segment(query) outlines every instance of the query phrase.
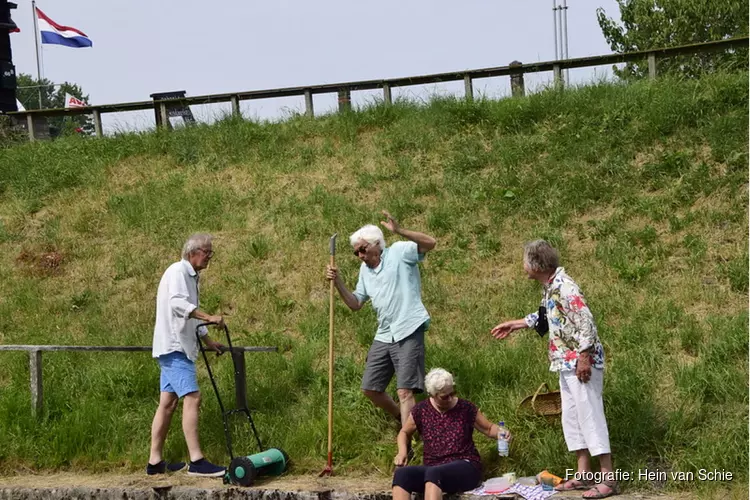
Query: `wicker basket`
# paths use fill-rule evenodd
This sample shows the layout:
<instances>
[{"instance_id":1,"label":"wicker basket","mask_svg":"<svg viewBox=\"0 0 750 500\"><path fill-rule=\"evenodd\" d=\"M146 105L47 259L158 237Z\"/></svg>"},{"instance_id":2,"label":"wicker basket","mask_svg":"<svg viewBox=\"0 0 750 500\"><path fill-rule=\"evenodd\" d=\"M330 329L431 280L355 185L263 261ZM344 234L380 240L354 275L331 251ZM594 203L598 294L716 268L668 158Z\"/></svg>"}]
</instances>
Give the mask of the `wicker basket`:
<instances>
[{"instance_id":1,"label":"wicker basket","mask_svg":"<svg viewBox=\"0 0 750 500\"><path fill-rule=\"evenodd\" d=\"M532 396L526 397L519 405L520 410L532 413L539 416L543 416L549 419L553 419L562 414L560 391L550 391L547 383L543 383ZM546 392L541 392L543 388Z\"/></svg>"}]
</instances>

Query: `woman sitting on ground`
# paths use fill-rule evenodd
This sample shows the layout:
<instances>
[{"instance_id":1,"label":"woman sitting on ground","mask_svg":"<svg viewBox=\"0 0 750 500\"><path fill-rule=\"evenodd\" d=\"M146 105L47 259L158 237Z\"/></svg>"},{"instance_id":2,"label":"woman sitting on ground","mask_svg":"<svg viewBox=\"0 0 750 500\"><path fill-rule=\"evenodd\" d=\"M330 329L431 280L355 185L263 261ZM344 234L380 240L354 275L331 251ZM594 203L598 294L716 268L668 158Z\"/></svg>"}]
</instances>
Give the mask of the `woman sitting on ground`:
<instances>
[{"instance_id":1,"label":"woman sitting on ground","mask_svg":"<svg viewBox=\"0 0 750 500\"><path fill-rule=\"evenodd\" d=\"M472 438L474 428L492 439L496 439L501 431L510 440L510 433L489 421L474 404L456 396L453 376L441 367L430 371L425 378L425 388L430 397L414 407L398 436L398 453L394 460L396 467L392 487L393 500L409 500L411 492L424 493L424 500L440 500L443 493L456 493L473 489L481 485L481 466L480 457ZM415 431L419 431L423 442L424 466L405 466L407 462L408 446Z\"/></svg>"}]
</instances>

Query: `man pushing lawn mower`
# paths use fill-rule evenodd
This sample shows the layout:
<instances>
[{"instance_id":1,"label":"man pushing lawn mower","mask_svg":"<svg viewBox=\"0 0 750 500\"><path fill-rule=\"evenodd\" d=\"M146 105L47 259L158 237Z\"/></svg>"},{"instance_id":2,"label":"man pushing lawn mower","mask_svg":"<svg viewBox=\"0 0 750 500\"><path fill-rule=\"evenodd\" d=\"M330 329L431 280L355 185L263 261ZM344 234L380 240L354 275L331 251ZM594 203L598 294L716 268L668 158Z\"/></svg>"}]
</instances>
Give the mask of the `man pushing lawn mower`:
<instances>
[{"instance_id":1,"label":"man pushing lawn mower","mask_svg":"<svg viewBox=\"0 0 750 500\"><path fill-rule=\"evenodd\" d=\"M199 309L199 272L207 267L213 255L211 234L193 234L186 242L182 251L182 260L172 264L164 273L159 284L156 302L156 318L154 331L152 356L157 358L161 369L159 406L153 419L150 456L146 471L150 475L181 470L187 465L182 462L168 464L163 460L162 451L171 420L180 398L183 398L182 426L189 453L188 475L221 478L225 473L225 468L212 464L204 458L200 447L198 433L198 418L201 396L198 385L195 364L198 354L198 341L195 332L200 322L209 322L223 329L224 321L221 316L208 315ZM200 333L206 348L221 352L223 345L207 337L208 330L202 326Z\"/></svg>"},{"instance_id":2,"label":"man pushing lawn mower","mask_svg":"<svg viewBox=\"0 0 750 500\"><path fill-rule=\"evenodd\" d=\"M387 249L382 232L376 225L366 225L351 235L350 240L354 253L362 262L356 287L353 293L348 289L334 266L328 265L326 276L328 280L332 280L342 299L351 310L357 311L370 299L377 314L378 326L374 341L369 350L361 388L366 396L377 406L383 409L400 421L404 426L415 404L414 393L424 392L425 363L424 354L424 333L428 326L430 317L421 300L421 280L418 265L423 260L426 253L435 248L436 240L426 234L401 228L398 223L388 212L383 211L387 220L380 223L389 230L409 240L396 242ZM385 391L395 372L397 379L397 389L400 405L395 402Z\"/></svg>"}]
</instances>

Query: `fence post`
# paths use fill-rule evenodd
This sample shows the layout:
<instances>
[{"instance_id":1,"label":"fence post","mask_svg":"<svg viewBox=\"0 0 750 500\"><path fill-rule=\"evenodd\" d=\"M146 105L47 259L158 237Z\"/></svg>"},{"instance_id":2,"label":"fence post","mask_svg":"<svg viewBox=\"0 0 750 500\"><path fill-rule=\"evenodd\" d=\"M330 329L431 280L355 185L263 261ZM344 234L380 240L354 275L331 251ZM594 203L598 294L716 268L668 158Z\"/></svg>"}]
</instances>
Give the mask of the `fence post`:
<instances>
[{"instance_id":1,"label":"fence post","mask_svg":"<svg viewBox=\"0 0 750 500\"><path fill-rule=\"evenodd\" d=\"M562 88L564 87L564 80L562 74L561 66L558 64L554 64L553 67L554 83L555 87Z\"/></svg>"},{"instance_id":2,"label":"fence post","mask_svg":"<svg viewBox=\"0 0 750 500\"><path fill-rule=\"evenodd\" d=\"M648 54L648 67L649 79L655 79L657 75L656 57L655 53L652 52Z\"/></svg>"},{"instance_id":3,"label":"fence post","mask_svg":"<svg viewBox=\"0 0 750 500\"><path fill-rule=\"evenodd\" d=\"M162 128L164 128L168 130L170 127L169 116L168 116L166 103L162 102L161 102L159 106L160 112L160 119Z\"/></svg>"},{"instance_id":4,"label":"fence post","mask_svg":"<svg viewBox=\"0 0 750 500\"><path fill-rule=\"evenodd\" d=\"M42 351L38 350L29 351L30 361L30 378L31 406L32 414L37 417L41 416L43 404L43 387L42 364Z\"/></svg>"},{"instance_id":5,"label":"fence post","mask_svg":"<svg viewBox=\"0 0 750 500\"><path fill-rule=\"evenodd\" d=\"M234 376L235 386L235 400L236 408L240 409L248 407L247 399L246 380L246 374L245 351L232 351L233 364L235 368Z\"/></svg>"},{"instance_id":6,"label":"fence post","mask_svg":"<svg viewBox=\"0 0 750 500\"><path fill-rule=\"evenodd\" d=\"M102 137L103 133L102 131L102 127L101 112L97 109L96 108L93 112L93 117L95 133L97 137Z\"/></svg>"},{"instance_id":7,"label":"fence post","mask_svg":"<svg viewBox=\"0 0 750 500\"><path fill-rule=\"evenodd\" d=\"M518 70L510 74L512 97L523 97L525 94L525 87L523 71L522 70ZM513 69L521 67L522 63L519 61L515 60L509 64L509 67Z\"/></svg>"},{"instance_id":8,"label":"fence post","mask_svg":"<svg viewBox=\"0 0 750 500\"><path fill-rule=\"evenodd\" d=\"M314 110L313 97L312 93L310 89L305 89L304 92L305 103L306 115L314 118Z\"/></svg>"},{"instance_id":9,"label":"fence post","mask_svg":"<svg viewBox=\"0 0 750 500\"><path fill-rule=\"evenodd\" d=\"M467 101L472 101L473 99L473 87L471 75L466 74L464 77L465 93L465 97Z\"/></svg>"},{"instance_id":10,"label":"fence post","mask_svg":"<svg viewBox=\"0 0 750 500\"><path fill-rule=\"evenodd\" d=\"M391 87L389 83L384 83L383 86L383 95L385 104L389 105L392 104L392 100Z\"/></svg>"},{"instance_id":11,"label":"fence post","mask_svg":"<svg viewBox=\"0 0 750 500\"><path fill-rule=\"evenodd\" d=\"M232 108L232 113L233 117L241 117L240 104L238 95L234 95L230 97L230 100Z\"/></svg>"},{"instance_id":12,"label":"fence post","mask_svg":"<svg viewBox=\"0 0 750 500\"><path fill-rule=\"evenodd\" d=\"M339 112L351 111L351 93L350 89L346 88L344 89L339 89L338 94L338 108Z\"/></svg>"},{"instance_id":13,"label":"fence post","mask_svg":"<svg viewBox=\"0 0 750 500\"><path fill-rule=\"evenodd\" d=\"M35 139L34 124L33 117L30 113L26 115L27 121L27 131L29 136L29 140L33 142Z\"/></svg>"}]
</instances>

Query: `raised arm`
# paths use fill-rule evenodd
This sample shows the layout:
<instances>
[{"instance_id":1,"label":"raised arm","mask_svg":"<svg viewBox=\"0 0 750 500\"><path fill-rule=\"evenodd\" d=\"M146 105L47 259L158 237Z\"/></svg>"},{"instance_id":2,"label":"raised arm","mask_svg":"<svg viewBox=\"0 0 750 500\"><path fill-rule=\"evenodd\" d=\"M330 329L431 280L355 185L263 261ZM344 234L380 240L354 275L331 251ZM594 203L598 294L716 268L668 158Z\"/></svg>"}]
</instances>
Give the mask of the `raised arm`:
<instances>
[{"instance_id":1,"label":"raised arm","mask_svg":"<svg viewBox=\"0 0 750 500\"><path fill-rule=\"evenodd\" d=\"M381 221L381 224L392 232L416 243L418 248L418 253L424 254L435 248L437 242L434 238L424 233L409 230L402 228L389 212L383 211L383 215L388 219L385 221Z\"/></svg>"}]
</instances>

